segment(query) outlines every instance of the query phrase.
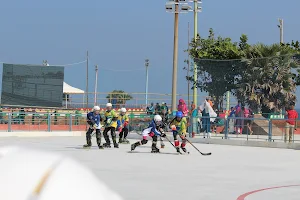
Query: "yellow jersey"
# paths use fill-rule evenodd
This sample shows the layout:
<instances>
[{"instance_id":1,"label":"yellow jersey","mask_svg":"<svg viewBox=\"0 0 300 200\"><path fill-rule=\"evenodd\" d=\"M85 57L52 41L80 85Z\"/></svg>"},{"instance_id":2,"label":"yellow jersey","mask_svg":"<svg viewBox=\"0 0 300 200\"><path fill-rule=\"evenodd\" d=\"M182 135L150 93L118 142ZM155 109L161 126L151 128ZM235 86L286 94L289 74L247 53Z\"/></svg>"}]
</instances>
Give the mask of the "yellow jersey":
<instances>
[{"instance_id":1,"label":"yellow jersey","mask_svg":"<svg viewBox=\"0 0 300 200\"><path fill-rule=\"evenodd\" d=\"M112 127L116 128L117 126L117 117L118 117L115 111L116 110L112 110L110 111L106 111L105 114L105 121L106 119L105 127Z\"/></svg>"}]
</instances>

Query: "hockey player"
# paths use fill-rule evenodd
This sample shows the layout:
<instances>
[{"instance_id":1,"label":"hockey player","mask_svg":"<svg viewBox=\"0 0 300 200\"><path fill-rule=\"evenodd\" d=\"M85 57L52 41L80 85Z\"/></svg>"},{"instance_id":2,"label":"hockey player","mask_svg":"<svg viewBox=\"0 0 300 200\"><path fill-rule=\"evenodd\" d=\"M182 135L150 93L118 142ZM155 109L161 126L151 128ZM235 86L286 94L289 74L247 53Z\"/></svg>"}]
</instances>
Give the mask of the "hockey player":
<instances>
[{"instance_id":1,"label":"hockey player","mask_svg":"<svg viewBox=\"0 0 300 200\"><path fill-rule=\"evenodd\" d=\"M121 108L119 117L118 118L117 125L117 129L119 132L119 143L124 143L128 144L130 142L127 139L127 137L129 130L128 131L129 118L127 114L126 113L126 108Z\"/></svg>"},{"instance_id":2,"label":"hockey player","mask_svg":"<svg viewBox=\"0 0 300 200\"><path fill-rule=\"evenodd\" d=\"M158 136L162 137L166 137L166 136L163 130L163 126L162 119L160 115L155 115L154 118L149 125L148 128L144 129L142 133L143 139L131 145L131 151L133 151L137 146L144 145L148 142L147 137L148 136L152 137L153 140L152 145L152 149L151 153L159 153L159 149L156 147L157 139Z\"/></svg>"},{"instance_id":3,"label":"hockey player","mask_svg":"<svg viewBox=\"0 0 300 200\"><path fill-rule=\"evenodd\" d=\"M180 145L178 138L179 139L178 137L180 137L182 141L181 148L186 154L187 151L185 147L187 142L185 136L186 138L186 123L183 119L183 114L181 111L177 111L176 113L176 117L172 120L169 127L172 129L174 139L174 143L178 153L179 152L180 152L179 144Z\"/></svg>"},{"instance_id":4,"label":"hockey player","mask_svg":"<svg viewBox=\"0 0 300 200\"><path fill-rule=\"evenodd\" d=\"M103 146L105 147L103 148L111 148L111 143L108 135L108 131L112 132L111 133L112 140L114 145L114 148L119 148L119 146L117 142L116 141L116 132L117 122L118 118L116 112L112 109L112 105L111 103L107 103L106 106L105 118L104 122L105 124L105 128L103 132L103 135L106 142Z\"/></svg>"},{"instance_id":5,"label":"hockey player","mask_svg":"<svg viewBox=\"0 0 300 200\"><path fill-rule=\"evenodd\" d=\"M88 148L92 146L91 137L92 132L95 130L96 130L96 134L97 144L99 148L99 149L103 149L103 147L101 144L101 131L100 133L101 126L100 121L101 123L102 119L99 113L100 111L100 107L98 106L94 106L93 111L88 113L87 116L87 122L90 126L87 132L86 133L86 138L87 144L83 145L84 148Z\"/></svg>"}]
</instances>

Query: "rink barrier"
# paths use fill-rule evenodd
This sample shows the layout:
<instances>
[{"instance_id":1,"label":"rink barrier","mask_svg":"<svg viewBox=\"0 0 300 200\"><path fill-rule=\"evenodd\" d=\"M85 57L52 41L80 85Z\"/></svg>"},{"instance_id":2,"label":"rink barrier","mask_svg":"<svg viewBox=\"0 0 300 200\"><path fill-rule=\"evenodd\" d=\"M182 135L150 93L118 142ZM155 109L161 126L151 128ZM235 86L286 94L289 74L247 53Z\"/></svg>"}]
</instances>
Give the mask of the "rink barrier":
<instances>
[{"instance_id":1,"label":"rink barrier","mask_svg":"<svg viewBox=\"0 0 300 200\"><path fill-rule=\"evenodd\" d=\"M7 113L1 113L0 124L0 135L6 132L58 132L62 131L63 132L86 131L87 126L86 123L86 114L84 113L73 114L69 113L59 113L17 112L9 112ZM212 132L211 137L217 139L230 140L263 141L274 142L278 141L282 142L284 139L285 129L286 131L285 119L275 118L265 118L260 115L254 115L254 118L244 118L230 117L224 118L216 117L216 132ZM153 115L128 113L130 119L129 128L130 131L140 131L146 128L153 117ZM208 117L198 117L188 120L190 125L188 128L189 137L193 131L198 137L205 137L203 130L201 132L198 122L198 118L201 124ZM253 133L249 131L244 131L243 134L233 134L231 130L235 128L235 121L240 119L251 122ZM300 132L300 129L293 132L291 143L292 142L300 142L300 137L297 136ZM197 121L196 130L194 130L193 122ZM168 117L172 119L173 115ZM217 122L222 120L222 123ZM244 124L246 128L246 122Z\"/></svg>"}]
</instances>

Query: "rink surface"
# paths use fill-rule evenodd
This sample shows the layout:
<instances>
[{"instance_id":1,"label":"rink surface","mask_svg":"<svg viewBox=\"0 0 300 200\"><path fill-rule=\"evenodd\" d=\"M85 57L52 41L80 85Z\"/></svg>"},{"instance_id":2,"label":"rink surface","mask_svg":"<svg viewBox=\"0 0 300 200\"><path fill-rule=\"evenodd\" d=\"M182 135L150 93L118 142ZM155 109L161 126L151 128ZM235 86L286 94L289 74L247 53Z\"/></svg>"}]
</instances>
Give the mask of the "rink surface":
<instances>
[{"instance_id":1,"label":"rink surface","mask_svg":"<svg viewBox=\"0 0 300 200\"><path fill-rule=\"evenodd\" d=\"M84 137L58 137L36 138L21 138L11 137L9 138L1 138L0 142L0 146L9 145L17 145L49 151L62 154L75 159L92 170L99 179L106 183L110 188L118 193L126 200L151 200L155 199L166 200L243 200L264 200L268 199L277 200L300 200L300 151L294 150L263 148L230 146L195 144L202 152L212 152L212 156L203 156L196 151L190 146L187 147L191 154L187 155L177 155L171 145L167 144L166 148L161 150L162 154L150 154L150 142L145 146L137 148L134 153L129 153L130 145L120 145L119 149L111 149L99 150L95 145L95 138L93 138L93 148L89 150L82 149L82 145L85 141Z\"/></svg>"}]
</instances>

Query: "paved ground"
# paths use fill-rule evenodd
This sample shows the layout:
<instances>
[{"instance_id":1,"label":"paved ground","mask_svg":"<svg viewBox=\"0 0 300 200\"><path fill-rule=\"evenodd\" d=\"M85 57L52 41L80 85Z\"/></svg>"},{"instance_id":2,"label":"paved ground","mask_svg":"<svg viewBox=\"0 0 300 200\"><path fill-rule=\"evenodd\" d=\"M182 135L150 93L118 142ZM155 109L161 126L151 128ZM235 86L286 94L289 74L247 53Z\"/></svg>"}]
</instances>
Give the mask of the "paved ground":
<instances>
[{"instance_id":1,"label":"paved ground","mask_svg":"<svg viewBox=\"0 0 300 200\"><path fill-rule=\"evenodd\" d=\"M88 167L103 181L127 200L144 200L161 199L180 200L184 199L193 200L205 199L206 200L264 200L268 199L277 200L298 200L300 195L300 181L299 170L300 166L299 151L283 149L277 149L233 146L196 144L196 146L204 152L212 152L212 156L202 156L189 145L190 155L176 155L172 146L168 144L165 150L163 149L161 154L150 154L150 144L144 147L137 148L135 153L128 153L129 145L121 145L120 149L112 149L98 150L95 146L90 150L84 150L81 147L84 142L84 137L60 137L38 138L23 138L9 137L0 139L0 146L7 145L19 145L27 147L31 147L63 154L72 157Z\"/></svg>"}]
</instances>

